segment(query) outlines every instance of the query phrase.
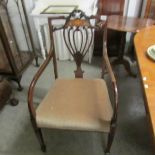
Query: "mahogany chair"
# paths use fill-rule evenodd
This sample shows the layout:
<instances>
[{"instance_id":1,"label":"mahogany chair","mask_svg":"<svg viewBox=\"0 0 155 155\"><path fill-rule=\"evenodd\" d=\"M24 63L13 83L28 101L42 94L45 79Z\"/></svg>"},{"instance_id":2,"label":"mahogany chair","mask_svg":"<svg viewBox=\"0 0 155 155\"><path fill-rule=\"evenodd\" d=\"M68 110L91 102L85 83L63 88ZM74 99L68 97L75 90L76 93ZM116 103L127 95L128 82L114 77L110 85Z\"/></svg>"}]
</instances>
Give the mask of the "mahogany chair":
<instances>
[{"instance_id":1,"label":"mahogany chair","mask_svg":"<svg viewBox=\"0 0 155 155\"><path fill-rule=\"evenodd\" d=\"M38 138L42 151L46 151L46 147L42 135L41 128L51 128L67 130L92 131L104 132L108 134L108 139L105 151L107 154L110 150L114 136L116 127L117 115L118 99L118 95L116 82L108 57L107 53L106 40L106 33L104 34L104 38L103 45L104 43L103 56L103 62L106 69L106 73L109 73L112 85L114 96L114 103L112 103L108 92L107 85L104 79L83 79L83 74L84 72L81 67L82 60L88 51L90 46L93 42L94 33L94 29L102 29L105 33L106 31L106 21L101 21L99 16L95 16L87 17L84 12L78 10L74 10L67 18L62 16L57 18L48 18L51 40L51 48L49 54L44 62L34 77L30 85L28 95L28 105L32 123L35 132ZM63 36L67 47L70 53L73 57L75 61L77 67L75 71L75 78L71 79L59 79L58 77L57 68L54 45L54 41L53 32L63 29ZM55 77L55 83L53 87L49 90L47 95L36 109L34 108L33 101L34 92L35 86L39 78L51 60L53 61ZM64 26L56 26L52 25L54 20L60 20L60 19L65 21Z\"/></svg>"}]
</instances>

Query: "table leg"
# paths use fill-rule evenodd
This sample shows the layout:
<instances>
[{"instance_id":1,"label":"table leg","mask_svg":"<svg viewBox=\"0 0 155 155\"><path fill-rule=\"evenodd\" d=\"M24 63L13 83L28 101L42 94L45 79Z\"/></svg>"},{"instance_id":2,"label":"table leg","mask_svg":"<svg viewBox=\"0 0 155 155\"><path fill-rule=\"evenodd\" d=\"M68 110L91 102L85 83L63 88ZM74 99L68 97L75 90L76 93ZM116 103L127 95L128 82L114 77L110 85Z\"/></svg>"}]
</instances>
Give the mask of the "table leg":
<instances>
[{"instance_id":1,"label":"table leg","mask_svg":"<svg viewBox=\"0 0 155 155\"><path fill-rule=\"evenodd\" d=\"M130 55L131 60L133 61L131 62L135 61L136 57L135 59L135 53L134 44L134 40L133 42L134 38L134 37L136 33L132 33L131 37L130 38L130 43L128 49L127 54Z\"/></svg>"},{"instance_id":2,"label":"table leg","mask_svg":"<svg viewBox=\"0 0 155 155\"><path fill-rule=\"evenodd\" d=\"M115 59L112 63L113 66L120 64L123 64L126 70L129 74L130 75L134 77L136 77L136 74L131 71L131 65L132 63L130 59L131 58L125 57L124 51L125 53L125 48L126 36L126 32L122 32L121 42L120 47L119 55L117 59Z\"/></svg>"}]
</instances>

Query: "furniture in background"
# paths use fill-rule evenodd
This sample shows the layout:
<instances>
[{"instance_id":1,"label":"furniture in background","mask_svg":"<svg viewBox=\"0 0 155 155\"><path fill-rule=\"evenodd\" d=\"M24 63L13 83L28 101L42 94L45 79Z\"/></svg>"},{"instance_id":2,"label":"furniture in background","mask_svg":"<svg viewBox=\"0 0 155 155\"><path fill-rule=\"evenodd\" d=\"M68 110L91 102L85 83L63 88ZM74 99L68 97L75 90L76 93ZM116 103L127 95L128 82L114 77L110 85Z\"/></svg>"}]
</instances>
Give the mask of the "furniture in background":
<instances>
[{"instance_id":1,"label":"furniture in background","mask_svg":"<svg viewBox=\"0 0 155 155\"><path fill-rule=\"evenodd\" d=\"M30 27L28 22L28 18L26 13L24 0L12 0L8 1L2 0L0 2L0 75L6 76L14 80L18 83L19 89L20 90L22 90L22 87L20 83L23 71L27 68L34 58L36 58L36 65L38 65L37 58L35 51L31 34ZM19 27L22 26L27 46L27 50L24 51L20 49L18 44L17 41L15 33L15 27ZM20 18L20 24L18 23L19 21L17 20L16 24L13 26L10 16L8 8L8 5L10 2L14 4L13 7L16 7L16 11L18 11Z\"/></svg>"},{"instance_id":2,"label":"furniture in background","mask_svg":"<svg viewBox=\"0 0 155 155\"><path fill-rule=\"evenodd\" d=\"M8 80L4 79L0 79L0 111L8 101L9 99L10 101L10 103L12 106L16 106L18 104L18 100L14 98L11 97L12 92L12 88L11 85Z\"/></svg>"},{"instance_id":3,"label":"furniture in background","mask_svg":"<svg viewBox=\"0 0 155 155\"><path fill-rule=\"evenodd\" d=\"M155 19L155 0L147 0L147 3L144 17L146 18L150 18Z\"/></svg>"},{"instance_id":4,"label":"furniture in background","mask_svg":"<svg viewBox=\"0 0 155 155\"><path fill-rule=\"evenodd\" d=\"M117 31L121 31L121 45L119 50L119 54L118 58L117 58L113 61L113 65L123 64L125 68L130 75L135 77L136 75L132 72L131 67L132 63L129 58L125 57L124 53L126 40L126 33L128 32L135 33L142 29L146 27L153 26L151 25L155 24L155 21L151 19L144 18L126 17L121 16L117 15L111 15L113 16L109 16L108 19L107 25L108 29L111 29Z\"/></svg>"},{"instance_id":5,"label":"furniture in background","mask_svg":"<svg viewBox=\"0 0 155 155\"><path fill-rule=\"evenodd\" d=\"M107 53L106 40L106 21L100 20L100 16L87 17L84 12L78 10L74 10L67 18L62 16L55 18L49 18L49 24L51 40L51 44L54 45L55 41L53 35L57 31L63 30L63 37L70 53L73 57L76 63L75 78L67 79L58 79L57 67L56 63L55 50L53 45L46 59L34 77L30 85L28 93L28 105L32 123L35 133L36 133L40 143L42 151L46 151L46 147L42 135L41 128L50 128L80 131L91 131L104 132L108 134L108 140L105 152L110 152L111 147L115 132L117 119L118 95L117 87L116 82L108 57ZM84 72L81 67L82 62L92 43L93 39L93 29L102 29L102 33L104 30L104 37L103 62L106 68L108 74L111 80L112 87L111 96L109 96L106 81L103 79L83 79L83 74ZM43 72L46 68L52 59L54 66L55 79L56 79L54 86L48 91L48 93L38 107L35 110L33 103L34 94L35 86ZM58 20L64 20L64 25L60 26L55 26L51 24ZM90 21L95 19L97 23L93 23ZM112 99L111 97L115 97Z\"/></svg>"},{"instance_id":6,"label":"furniture in background","mask_svg":"<svg viewBox=\"0 0 155 155\"><path fill-rule=\"evenodd\" d=\"M101 15L123 15L124 10L124 6L125 0L98 0L98 14ZM113 30L108 30L108 36L107 40L108 48L108 55L111 56L118 56L120 44L121 42L121 32L120 32ZM95 47L94 54L97 55L101 55L102 53L102 40L99 39L103 37L101 36L103 34L99 31L100 32L95 32Z\"/></svg>"},{"instance_id":7,"label":"furniture in background","mask_svg":"<svg viewBox=\"0 0 155 155\"><path fill-rule=\"evenodd\" d=\"M1 78L0 83L0 109L4 106L10 97L11 96L12 90L11 86L7 80L2 80Z\"/></svg>"},{"instance_id":8,"label":"furniture in background","mask_svg":"<svg viewBox=\"0 0 155 155\"><path fill-rule=\"evenodd\" d=\"M155 44L155 26L152 26L139 31L135 36L134 40L135 50L137 58L138 65L140 73L141 82L143 90L144 94L143 92L144 97L145 105L146 110L148 119L149 120L150 128L153 139L154 145L155 143L155 105L154 107L155 99L155 69L154 71L155 65L155 61L151 60L147 55L146 52L147 50L150 46Z\"/></svg>"},{"instance_id":9,"label":"furniture in background","mask_svg":"<svg viewBox=\"0 0 155 155\"><path fill-rule=\"evenodd\" d=\"M68 5L69 6L74 5L78 7L78 9L84 10L87 15L95 15L97 12L97 0L89 0L85 1L81 0L75 1L77 0L62 0L52 1L48 0L42 1L43 0L38 0L35 4L35 6L31 13L31 17L32 16L34 21L35 27L37 31L38 36L41 49L41 53L44 59L46 59L46 55L47 55L50 48L50 39L48 25L48 17L51 17L60 16L56 11L55 14L51 13L52 14L42 14L43 10L44 10L49 6L64 6ZM59 53L56 53L56 57L60 60L67 60L72 58L69 52L68 51L64 41L62 38L63 38L63 36L61 32L56 32L55 36L57 41L56 47L55 47ZM91 60L93 48L89 52L88 56L87 54L87 59L90 63ZM61 14L61 15L68 16L68 14ZM61 22L59 22L55 24L61 24Z\"/></svg>"}]
</instances>

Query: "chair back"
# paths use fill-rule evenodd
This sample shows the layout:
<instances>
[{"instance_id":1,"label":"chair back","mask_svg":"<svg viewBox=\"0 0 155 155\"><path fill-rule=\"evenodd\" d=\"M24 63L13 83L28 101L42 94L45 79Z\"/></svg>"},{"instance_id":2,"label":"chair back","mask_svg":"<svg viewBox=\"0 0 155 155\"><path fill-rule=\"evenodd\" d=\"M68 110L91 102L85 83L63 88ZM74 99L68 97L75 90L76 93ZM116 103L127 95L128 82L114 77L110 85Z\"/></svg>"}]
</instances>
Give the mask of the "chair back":
<instances>
[{"instance_id":1,"label":"chair back","mask_svg":"<svg viewBox=\"0 0 155 155\"><path fill-rule=\"evenodd\" d=\"M101 21L99 16L92 16L90 17L86 16L84 12L80 10L75 10L67 17L49 18L49 26L51 35L51 39L54 39L54 37L52 37L54 31L61 30L62 28L63 32L63 37L68 50L74 59L76 64L77 68L75 72L75 77L78 78L82 78L83 76L83 71L81 68L81 64L83 60L83 59L88 52L91 46L93 46L94 36L94 29L104 29L106 26L106 21ZM65 23L61 26L54 26L54 23L52 26L52 20L56 20L58 19L64 19L65 21ZM54 44L54 41L51 42Z\"/></svg>"}]
</instances>

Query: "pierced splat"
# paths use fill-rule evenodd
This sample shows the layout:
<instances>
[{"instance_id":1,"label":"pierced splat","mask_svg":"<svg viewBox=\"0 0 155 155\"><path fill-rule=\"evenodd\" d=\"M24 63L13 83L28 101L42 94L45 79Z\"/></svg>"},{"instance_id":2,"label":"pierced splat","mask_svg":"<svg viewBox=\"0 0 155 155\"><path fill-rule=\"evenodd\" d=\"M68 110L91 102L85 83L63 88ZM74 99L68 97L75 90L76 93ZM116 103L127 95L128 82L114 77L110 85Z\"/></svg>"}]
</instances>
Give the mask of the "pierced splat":
<instances>
[{"instance_id":1,"label":"pierced splat","mask_svg":"<svg viewBox=\"0 0 155 155\"><path fill-rule=\"evenodd\" d=\"M83 60L83 59L88 52L92 43L94 35L93 31L93 27L91 26L90 21L86 15L81 11L77 10L75 10L66 20L63 31L63 36L67 47L69 51L73 57L75 61L77 66L77 70L75 72L75 77L82 78L84 73L81 68L81 64Z\"/></svg>"},{"instance_id":2,"label":"pierced splat","mask_svg":"<svg viewBox=\"0 0 155 155\"><path fill-rule=\"evenodd\" d=\"M82 62L85 56L89 51L90 47L92 47L92 45L94 37L94 29L101 29L105 27L106 25L106 21L102 21L100 18L100 16L89 16L91 17L86 16L84 12L80 10L74 10L67 18L63 16L56 17L50 18L48 19L51 37L51 41L53 44L54 46L53 37L53 32L57 31L58 30L62 30L63 34L63 37L68 50L74 59L76 64L75 76L77 78L83 78L83 74L84 72L81 67ZM61 26L52 24L52 20L65 20L65 24Z\"/></svg>"}]
</instances>

